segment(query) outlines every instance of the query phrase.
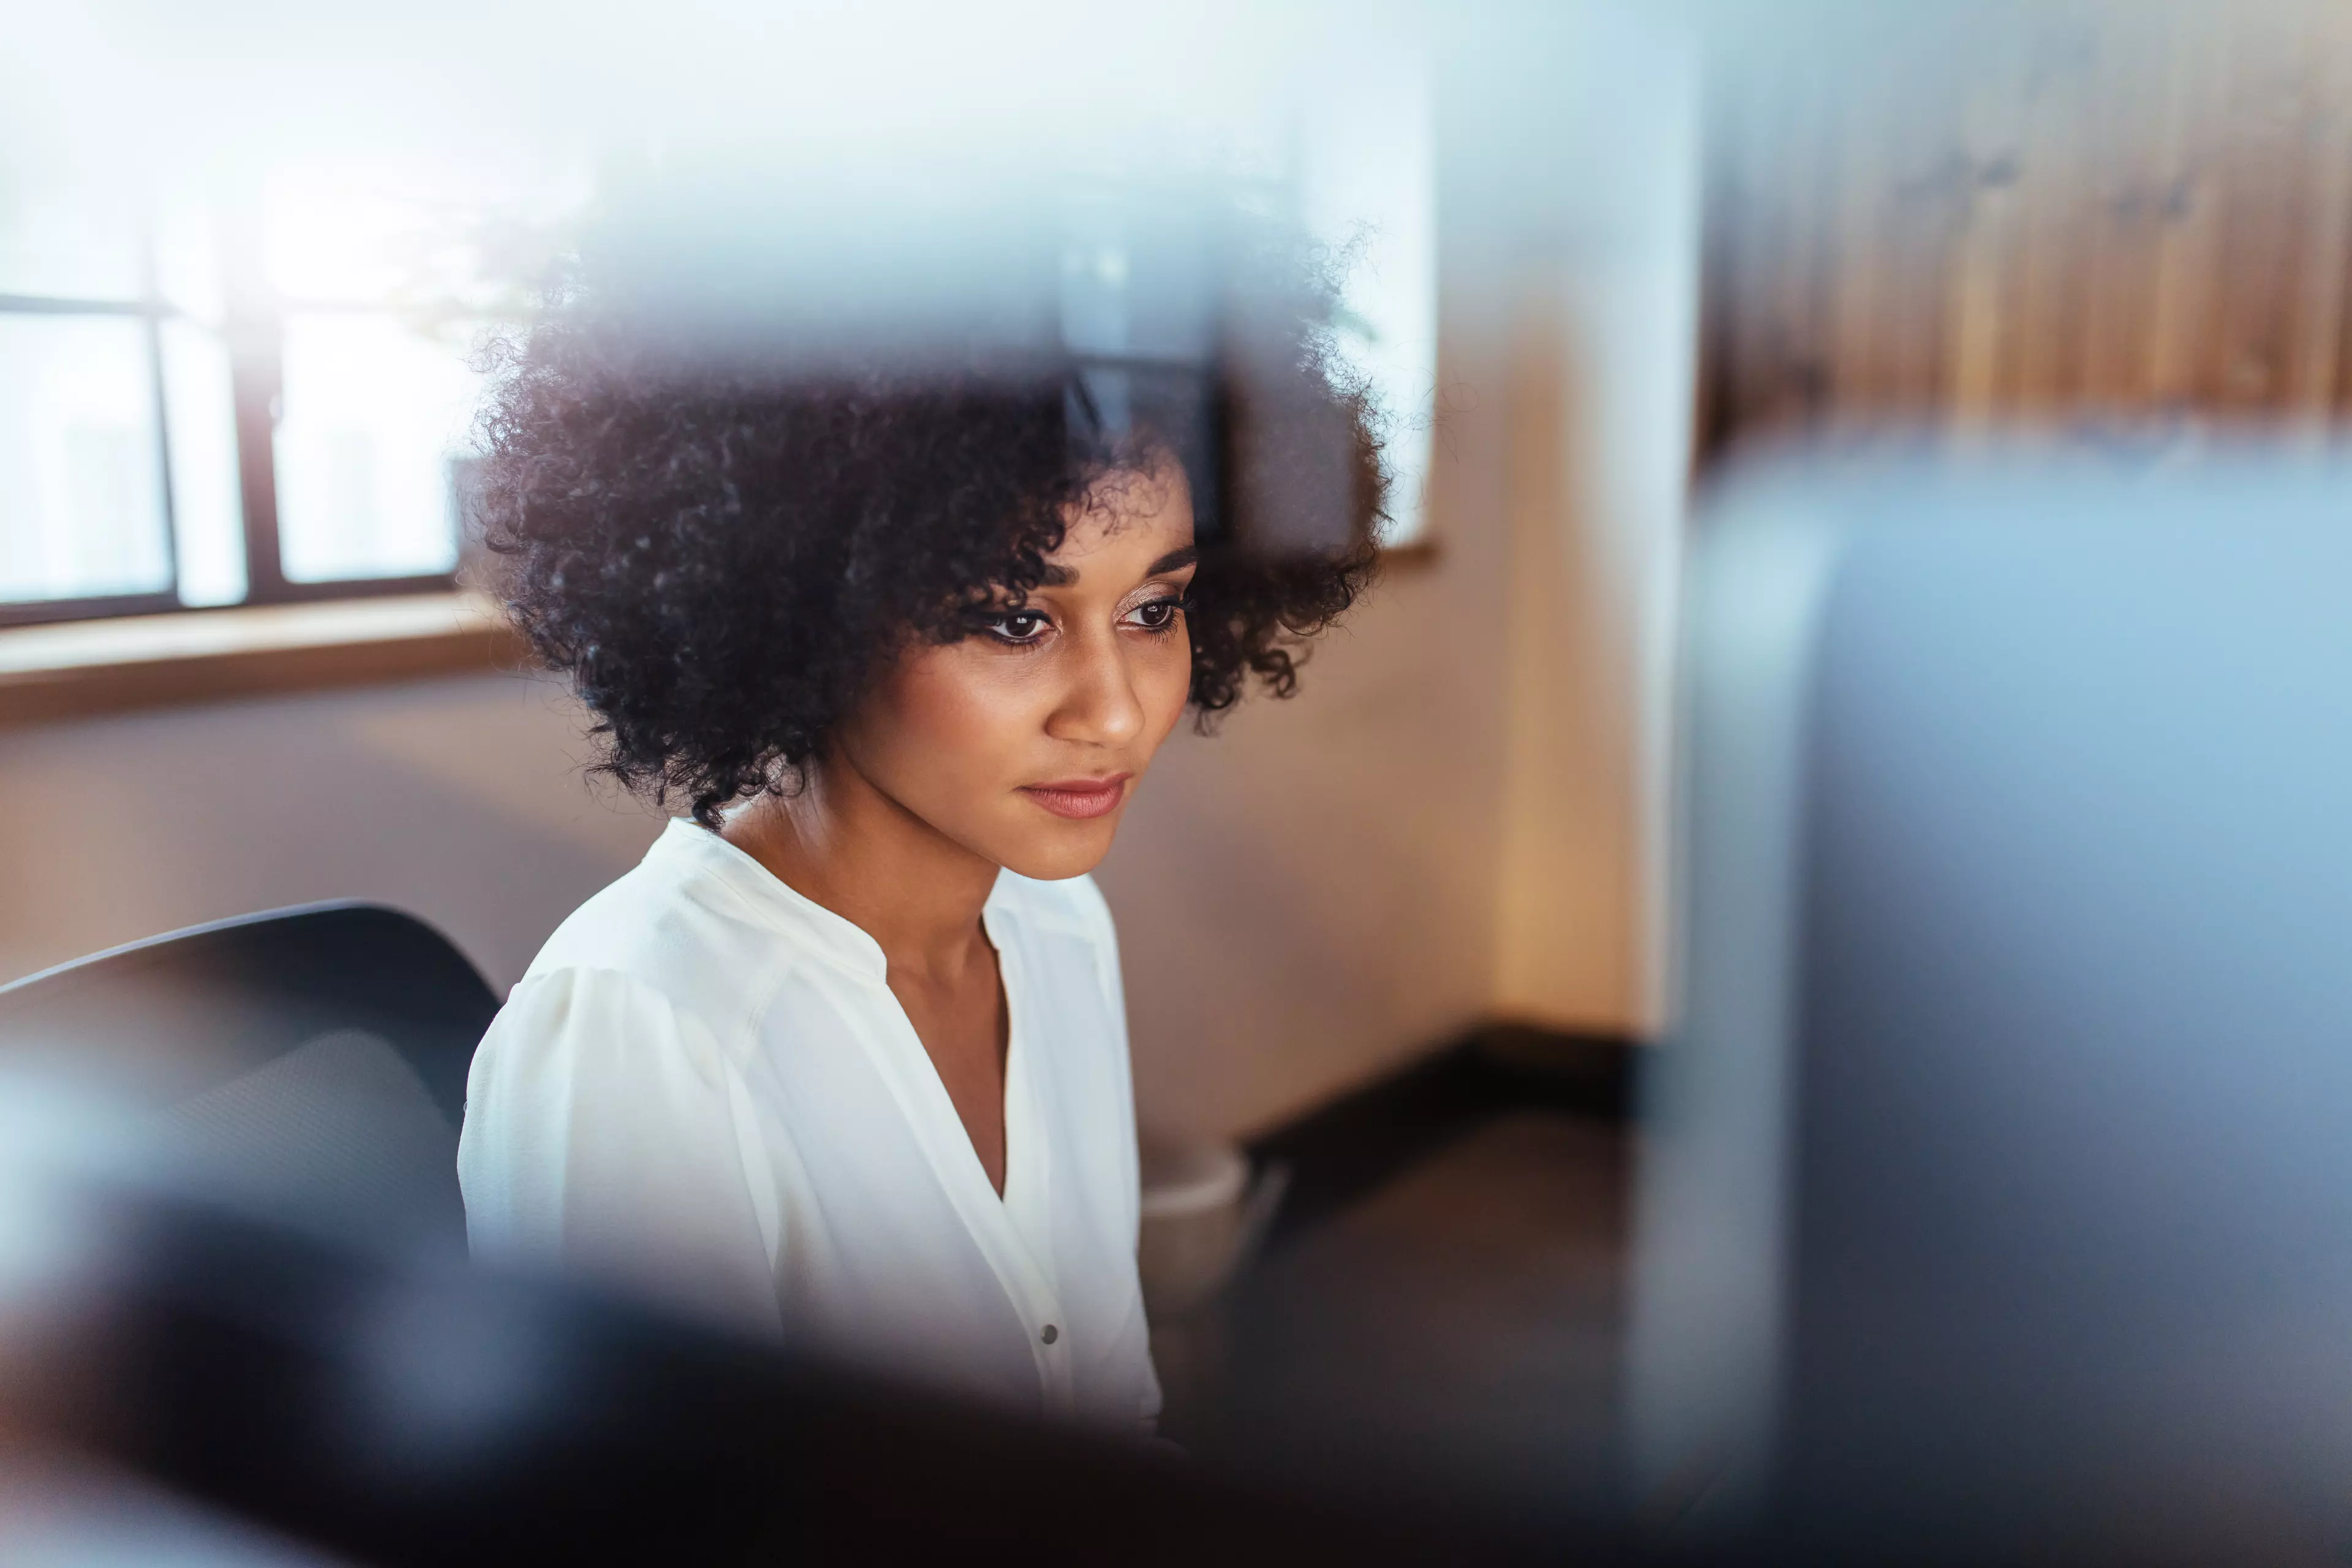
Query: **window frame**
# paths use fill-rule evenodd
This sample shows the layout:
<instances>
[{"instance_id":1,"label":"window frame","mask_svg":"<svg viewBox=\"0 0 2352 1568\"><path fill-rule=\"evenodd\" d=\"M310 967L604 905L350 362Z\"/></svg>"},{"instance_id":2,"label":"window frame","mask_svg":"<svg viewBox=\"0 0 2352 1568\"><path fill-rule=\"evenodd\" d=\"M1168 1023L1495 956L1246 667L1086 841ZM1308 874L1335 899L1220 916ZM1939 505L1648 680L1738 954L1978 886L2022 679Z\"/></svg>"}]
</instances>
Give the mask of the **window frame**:
<instances>
[{"instance_id":1,"label":"window frame","mask_svg":"<svg viewBox=\"0 0 2352 1568\"><path fill-rule=\"evenodd\" d=\"M446 594L458 588L458 572L301 582L285 574L277 504L276 437L283 382L283 321L293 307L268 293L232 294L215 328L168 300L156 284L152 245L142 250L142 293L136 299L109 300L0 292L0 316L102 317L142 321L153 398L166 555L172 573L169 586L153 593L0 602L0 628L161 614L188 614L411 594ZM179 543L162 337L164 322L182 319L218 333L228 353L246 587L242 596L217 605L190 605L181 599Z\"/></svg>"}]
</instances>

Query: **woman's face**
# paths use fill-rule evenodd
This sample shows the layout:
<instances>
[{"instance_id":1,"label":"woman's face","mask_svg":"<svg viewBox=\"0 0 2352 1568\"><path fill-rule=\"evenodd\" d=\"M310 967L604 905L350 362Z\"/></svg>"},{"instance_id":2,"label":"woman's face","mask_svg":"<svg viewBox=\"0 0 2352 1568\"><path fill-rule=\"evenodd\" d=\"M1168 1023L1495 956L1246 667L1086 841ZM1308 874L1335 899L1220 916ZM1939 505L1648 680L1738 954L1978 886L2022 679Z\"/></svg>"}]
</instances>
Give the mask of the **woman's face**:
<instances>
[{"instance_id":1,"label":"woman's face","mask_svg":"<svg viewBox=\"0 0 2352 1568\"><path fill-rule=\"evenodd\" d=\"M1096 505L1074 517L1062 547L1047 558L1048 576L1023 605L954 644L917 644L884 675L840 733L840 758L897 805L982 858L1034 879L1060 879L1090 871L1108 850L1127 801L1187 703L1192 663L1184 599L1194 572L1194 520L1182 470L1171 462L1147 472L1114 475L1096 489Z\"/></svg>"}]
</instances>

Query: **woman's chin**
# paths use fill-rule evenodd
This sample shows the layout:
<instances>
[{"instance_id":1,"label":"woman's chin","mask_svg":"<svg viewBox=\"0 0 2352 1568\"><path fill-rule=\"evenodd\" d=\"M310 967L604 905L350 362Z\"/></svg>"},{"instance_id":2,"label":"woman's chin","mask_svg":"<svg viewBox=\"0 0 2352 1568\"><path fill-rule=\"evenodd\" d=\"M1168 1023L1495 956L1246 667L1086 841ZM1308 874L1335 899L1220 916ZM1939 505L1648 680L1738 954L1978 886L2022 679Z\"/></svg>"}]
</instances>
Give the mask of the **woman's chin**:
<instances>
[{"instance_id":1,"label":"woman's chin","mask_svg":"<svg viewBox=\"0 0 2352 1568\"><path fill-rule=\"evenodd\" d=\"M1062 820L1013 836L1008 834L1003 853L991 858L1016 874L1036 880L1062 880L1091 872L1108 854L1123 812L1116 812L1092 820Z\"/></svg>"}]
</instances>

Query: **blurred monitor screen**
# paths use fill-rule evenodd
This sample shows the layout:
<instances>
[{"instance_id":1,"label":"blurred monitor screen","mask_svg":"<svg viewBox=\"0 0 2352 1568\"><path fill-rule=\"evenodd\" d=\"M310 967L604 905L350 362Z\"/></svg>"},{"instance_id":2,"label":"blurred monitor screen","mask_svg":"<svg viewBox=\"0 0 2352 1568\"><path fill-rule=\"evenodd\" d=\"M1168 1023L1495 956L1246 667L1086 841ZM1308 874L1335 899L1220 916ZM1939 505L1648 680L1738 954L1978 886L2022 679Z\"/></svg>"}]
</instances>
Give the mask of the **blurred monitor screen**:
<instances>
[{"instance_id":1,"label":"blurred monitor screen","mask_svg":"<svg viewBox=\"0 0 2352 1568\"><path fill-rule=\"evenodd\" d=\"M1933 1538L1958 1552L2063 1544L2148 1562L2347 1546L2352 1529L2352 468L2333 455L2243 449L2153 462L2029 455L1788 461L1751 470L1718 494L1696 556L1689 608L1680 1022L1652 1094L1657 1137L1645 1172L1634 1370L1638 1461L1654 1509L1737 1528L1761 1524L1863 1546Z\"/></svg>"}]
</instances>

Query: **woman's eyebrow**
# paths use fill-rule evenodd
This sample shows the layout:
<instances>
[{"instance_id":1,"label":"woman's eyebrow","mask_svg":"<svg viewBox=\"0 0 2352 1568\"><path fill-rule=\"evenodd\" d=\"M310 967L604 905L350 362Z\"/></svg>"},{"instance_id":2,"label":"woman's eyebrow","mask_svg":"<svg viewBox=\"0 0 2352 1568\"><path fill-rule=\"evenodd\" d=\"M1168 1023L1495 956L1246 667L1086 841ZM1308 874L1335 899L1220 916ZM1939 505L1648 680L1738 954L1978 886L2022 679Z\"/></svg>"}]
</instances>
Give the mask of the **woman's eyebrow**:
<instances>
[{"instance_id":1,"label":"woman's eyebrow","mask_svg":"<svg viewBox=\"0 0 2352 1568\"><path fill-rule=\"evenodd\" d=\"M1196 563L1200 552L1197 545L1187 545L1170 552L1156 560L1145 574L1148 578L1177 571ZM1078 582L1078 573L1058 564L1047 563L1042 574L1039 585L1048 587L1069 586Z\"/></svg>"}]
</instances>

